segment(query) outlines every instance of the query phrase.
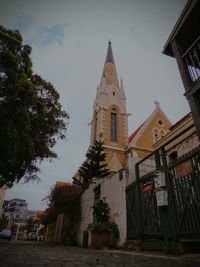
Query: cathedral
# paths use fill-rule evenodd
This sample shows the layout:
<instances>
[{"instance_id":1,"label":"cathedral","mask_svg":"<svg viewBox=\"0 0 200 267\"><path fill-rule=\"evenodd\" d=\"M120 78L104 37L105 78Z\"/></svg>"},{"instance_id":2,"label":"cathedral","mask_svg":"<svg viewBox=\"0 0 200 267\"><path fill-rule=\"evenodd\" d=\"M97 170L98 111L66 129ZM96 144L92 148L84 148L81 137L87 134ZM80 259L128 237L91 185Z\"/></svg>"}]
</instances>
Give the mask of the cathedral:
<instances>
[{"instance_id":1,"label":"cathedral","mask_svg":"<svg viewBox=\"0 0 200 267\"><path fill-rule=\"evenodd\" d=\"M100 84L97 88L96 96L93 105L93 113L91 127L90 146L101 136L104 143L104 150L106 154L106 163L110 171L114 173L127 168L127 161L128 155L140 158L144 157L153 150L153 144L155 143L165 135L172 124L162 110L158 101L154 101L155 109L149 117L129 136L128 133L128 116L126 108L126 98L122 80L119 83L111 43L109 40L106 57L100 82Z\"/></svg>"},{"instance_id":2,"label":"cathedral","mask_svg":"<svg viewBox=\"0 0 200 267\"><path fill-rule=\"evenodd\" d=\"M126 108L126 98L122 80L119 82L113 54L111 42L109 40L108 45L107 52L102 74L93 105L93 112L91 126L90 146L101 136L104 143L104 150L106 154L106 164L111 172L110 176L90 184L89 188L84 191L81 198L81 207L82 211L81 220L78 232L78 243L82 246L83 235L89 225L93 221L92 210L92 206L97 194L100 199L105 198L108 203L110 208L111 218L118 226L120 234L119 246L122 246L126 240L126 201L125 190L128 185L134 181L135 177L134 167L137 162L153 151L153 144L167 134L169 129L172 124L162 110L158 101L155 101L155 108L148 118L129 136L128 131L128 116ZM155 163L150 159L148 168ZM76 180L81 179L78 174L74 176Z\"/></svg>"}]
</instances>

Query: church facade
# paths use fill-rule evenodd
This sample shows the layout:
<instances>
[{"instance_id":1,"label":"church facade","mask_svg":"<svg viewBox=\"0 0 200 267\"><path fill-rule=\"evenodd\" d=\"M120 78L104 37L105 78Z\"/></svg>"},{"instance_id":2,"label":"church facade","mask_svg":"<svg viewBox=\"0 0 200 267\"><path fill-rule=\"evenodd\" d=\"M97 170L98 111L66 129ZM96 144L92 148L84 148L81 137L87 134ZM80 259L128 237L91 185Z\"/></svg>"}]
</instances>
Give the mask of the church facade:
<instances>
[{"instance_id":1,"label":"church facade","mask_svg":"<svg viewBox=\"0 0 200 267\"><path fill-rule=\"evenodd\" d=\"M104 62L103 71L99 86L97 88L96 96L94 101L91 128L90 145L92 145L97 138L101 137L104 143L104 150L106 154L106 163L112 175L90 184L88 188L83 193L81 199L81 219L78 232L78 243L82 246L84 232L88 230L88 225L93 222L92 207L97 197L100 199L105 198L110 208L110 214L111 220L117 224L119 229L120 235L118 246L122 246L126 241L126 195L125 191L127 186L135 180L134 168L135 164L153 150L153 144L163 137L167 133L171 123L160 107L158 101L155 102L155 109L152 113L129 137L128 132L128 116L126 108L126 98L122 80L119 83L111 43L109 40L105 63ZM143 166L144 170L149 169L154 165L154 159L151 159L147 165ZM80 179L77 174L75 179ZM90 235L89 237L89 246L90 244Z\"/></svg>"}]
</instances>

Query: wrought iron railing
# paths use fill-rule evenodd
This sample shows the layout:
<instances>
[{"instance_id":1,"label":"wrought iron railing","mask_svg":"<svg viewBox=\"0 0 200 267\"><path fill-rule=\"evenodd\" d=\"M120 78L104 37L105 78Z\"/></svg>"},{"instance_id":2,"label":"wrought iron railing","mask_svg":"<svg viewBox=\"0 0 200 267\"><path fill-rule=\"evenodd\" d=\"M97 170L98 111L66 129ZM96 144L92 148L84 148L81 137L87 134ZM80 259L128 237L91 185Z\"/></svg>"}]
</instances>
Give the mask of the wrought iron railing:
<instances>
[{"instance_id":1,"label":"wrought iron railing","mask_svg":"<svg viewBox=\"0 0 200 267\"><path fill-rule=\"evenodd\" d=\"M200 35L195 42L191 45L183 55L182 58L184 59L187 66L187 69L192 82L195 82L200 79Z\"/></svg>"}]
</instances>

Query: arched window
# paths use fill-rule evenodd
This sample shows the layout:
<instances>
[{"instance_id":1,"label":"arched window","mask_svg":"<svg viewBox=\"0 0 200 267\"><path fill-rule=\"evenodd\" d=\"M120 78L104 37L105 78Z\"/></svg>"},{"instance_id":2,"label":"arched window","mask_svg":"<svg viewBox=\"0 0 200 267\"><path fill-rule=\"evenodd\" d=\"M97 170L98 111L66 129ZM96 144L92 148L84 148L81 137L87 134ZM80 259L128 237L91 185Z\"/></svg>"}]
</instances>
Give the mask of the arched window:
<instances>
[{"instance_id":1,"label":"arched window","mask_svg":"<svg viewBox=\"0 0 200 267\"><path fill-rule=\"evenodd\" d=\"M155 127L152 131L153 143L155 143L160 139L159 130L156 128Z\"/></svg>"},{"instance_id":2,"label":"arched window","mask_svg":"<svg viewBox=\"0 0 200 267\"><path fill-rule=\"evenodd\" d=\"M116 142L117 142L117 113L113 112L111 112L111 141Z\"/></svg>"},{"instance_id":3,"label":"arched window","mask_svg":"<svg viewBox=\"0 0 200 267\"><path fill-rule=\"evenodd\" d=\"M161 138L165 136L166 134L164 130L160 130L160 136Z\"/></svg>"}]
</instances>

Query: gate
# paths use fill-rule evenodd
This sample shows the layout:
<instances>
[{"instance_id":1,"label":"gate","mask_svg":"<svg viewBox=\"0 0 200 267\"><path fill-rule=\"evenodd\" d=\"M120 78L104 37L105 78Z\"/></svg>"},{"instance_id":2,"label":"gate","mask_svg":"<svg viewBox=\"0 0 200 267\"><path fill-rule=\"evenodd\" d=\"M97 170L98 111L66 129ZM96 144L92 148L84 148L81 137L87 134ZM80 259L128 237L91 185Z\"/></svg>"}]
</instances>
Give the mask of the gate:
<instances>
[{"instance_id":1,"label":"gate","mask_svg":"<svg viewBox=\"0 0 200 267\"><path fill-rule=\"evenodd\" d=\"M142 241L149 240L161 240L165 242L171 241L188 240L200 240L200 146L194 149L182 156L170 162L167 159L166 146L175 139L175 137L157 150L153 152L136 164L135 168L136 176L136 180L126 188L127 212L127 240L138 240ZM144 175L140 175L143 162L153 157L155 161L155 166L154 170ZM159 172L163 172L165 179L165 184L163 188L158 188L156 184L156 179ZM159 190L167 192L166 204L159 206L158 201ZM179 134L176 138L185 133L190 127Z\"/></svg>"}]
</instances>

